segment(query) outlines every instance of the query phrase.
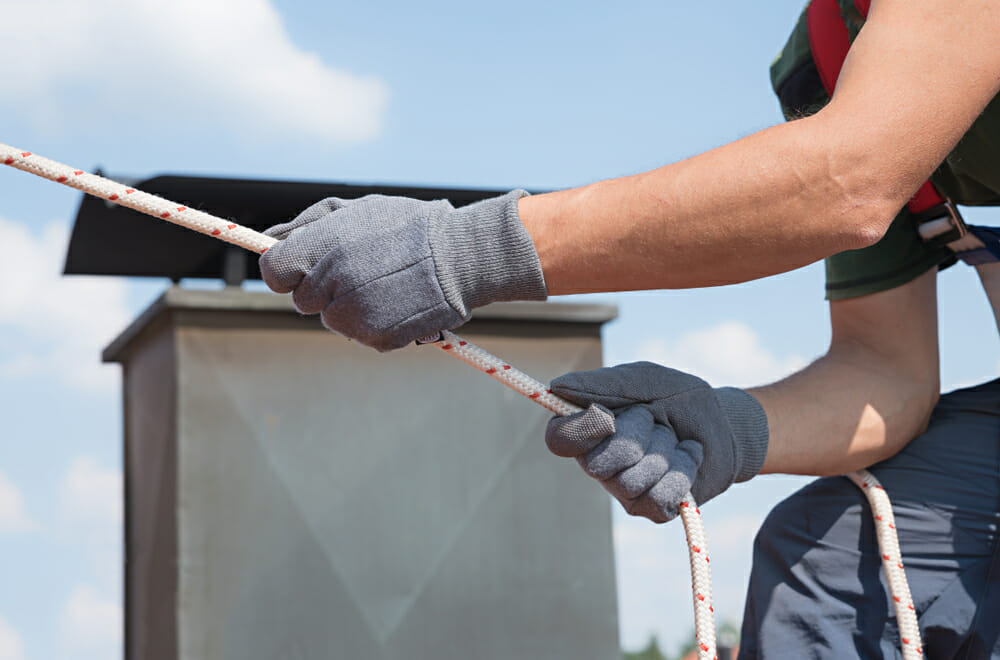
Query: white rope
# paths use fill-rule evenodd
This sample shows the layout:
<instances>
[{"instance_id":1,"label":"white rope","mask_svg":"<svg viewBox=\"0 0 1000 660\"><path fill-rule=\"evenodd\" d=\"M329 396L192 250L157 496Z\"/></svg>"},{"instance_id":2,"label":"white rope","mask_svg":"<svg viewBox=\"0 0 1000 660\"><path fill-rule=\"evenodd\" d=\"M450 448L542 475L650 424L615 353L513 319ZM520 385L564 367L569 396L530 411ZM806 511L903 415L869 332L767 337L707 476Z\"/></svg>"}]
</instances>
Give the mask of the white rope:
<instances>
[{"instance_id":1,"label":"white rope","mask_svg":"<svg viewBox=\"0 0 1000 660\"><path fill-rule=\"evenodd\" d=\"M39 156L35 154L0 143L0 163L74 188L95 196L225 241L259 254L270 248L277 240L237 224ZM899 625L904 660L915 660L922 657L920 634L903 567L889 499L882 487L869 472L862 470L847 476L859 486L868 498L874 513L880 550ZM709 558L705 532L699 509L689 492L681 502L679 512L684 526L689 548L698 660L717 660ZM579 407L552 394L545 385L487 352L446 330L437 345L442 349L558 415L567 416L583 410Z\"/></svg>"},{"instance_id":2,"label":"white rope","mask_svg":"<svg viewBox=\"0 0 1000 660\"><path fill-rule=\"evenodd\" d=\"M71 187L92 195L233 244L259 254L264 252L277 241L270 237L232 222L135 189L96 175L88 173L19 149L0 143L0 161L4 164Z\"/></svg>"},{"instance_id":3,"label":"white rope","mask_svg":"<svg viewBox=\"0 0 1000 660\"><path fill-rule=\"evenodd\" d=\"M883 567L896 615L900 636L900 644L904 660L917 660L922 658L922 642L916 614L905 573L892 510L888 495L878 480L868 470L861 470L845 475L860 488L868 500L872 510Z\"/></svg>"}]
</instances>

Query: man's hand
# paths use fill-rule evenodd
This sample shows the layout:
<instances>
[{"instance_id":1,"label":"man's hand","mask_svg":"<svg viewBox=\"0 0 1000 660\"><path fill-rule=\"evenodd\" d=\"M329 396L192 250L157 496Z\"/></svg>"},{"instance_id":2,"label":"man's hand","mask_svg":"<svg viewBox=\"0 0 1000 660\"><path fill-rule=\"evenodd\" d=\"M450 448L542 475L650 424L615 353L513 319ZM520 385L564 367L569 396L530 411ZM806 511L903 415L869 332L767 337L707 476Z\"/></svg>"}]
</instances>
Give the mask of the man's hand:
<instances>
[{"instance_id":1,"label":"man's hand","mask_svg":"<svg viewBox=\"0 0 1000 660\"><path fill-rule=\"evenodd\" d=\"M265 233L282 240L260 257L261 276L270 288L279 293L292 292L296 308L304 314L320 313L325 327L383 352L461 325L469 318L472 309L499 300L545 300L547 290L531 239L518 216L518 200L527 193L515 190L507 195L456 209L445 200L426 202L405 198L374 195L355 200L328 198L310 207L291 222L273 227Z\"/></svg>"},{"instance_id":2,"label":"man's hand","mask_svg":"<svg viewBox=\"0 0 1000 660\"><path fill-rule=\"evenodd\" d=\"M587 474L598 480L631 514L646 517L655 522L665 522L676 516L679 503L689 490L700 505L727 489L732 483L749 480L761 470L767 452L768 424L764 411L754 397L736 388L714 389L697 377L645 361L621 366L567 374L552 382L550 389L555 394L589 409L573 416L552 418L547 428L546 444L558 456L575 457Z\"/></svg>"}]
</instances>

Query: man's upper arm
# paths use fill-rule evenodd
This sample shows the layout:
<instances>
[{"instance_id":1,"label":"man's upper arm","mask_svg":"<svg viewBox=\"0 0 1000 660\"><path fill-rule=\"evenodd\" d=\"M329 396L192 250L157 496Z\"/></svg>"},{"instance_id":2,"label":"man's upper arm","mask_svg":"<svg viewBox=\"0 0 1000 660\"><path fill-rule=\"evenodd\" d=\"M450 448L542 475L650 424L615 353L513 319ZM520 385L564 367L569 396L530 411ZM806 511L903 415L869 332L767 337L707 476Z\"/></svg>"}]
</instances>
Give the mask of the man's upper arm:
<instances>
[{"instance_id":1,"label":"man's upper arm","mask_svg":"<svg viewBox=\"0 0 1000 660\"><path fill-rule=\"evenodd\" d=\"M903 204L938 166L1000 89L1000 4L992 0L874 0L868 19L847 56L832 101L820 114L845 146L843 152L852 162L831 164L833 168L864 169L873 176L873 194L889 195Z\"/></svg>"}]
</instances>

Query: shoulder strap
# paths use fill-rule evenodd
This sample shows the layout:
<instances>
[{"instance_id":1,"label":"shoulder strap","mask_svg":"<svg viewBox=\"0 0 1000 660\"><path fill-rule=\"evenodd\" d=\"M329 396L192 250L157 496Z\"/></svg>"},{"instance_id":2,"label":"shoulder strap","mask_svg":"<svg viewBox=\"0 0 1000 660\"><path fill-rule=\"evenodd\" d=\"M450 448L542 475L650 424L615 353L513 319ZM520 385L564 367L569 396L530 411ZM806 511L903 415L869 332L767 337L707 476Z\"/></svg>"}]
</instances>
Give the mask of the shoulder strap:
<instances>
[{"instance_id":1,"label":"shoulder strap","mask_svg":"<svg viewBox=\"0 0 1000 660\"><path fill-rule=\"evenodd\" d=\"M850 38L837 0L812 0L807 11L807 24L811 52L822 82L829 96L833 96L834 90L844 61L850 48ZM930 181L926 181L908 203L909 210L917 216L927 215L938 217L944 215L936 208L947 204L946 200L937 190ZM870 6L870 0L854 0L854 5L863 17L867 17Z\"/></svg>"},{"instance_id":2,"label":"shoulder strap","mask_svg":"<svg viewBox=\"0 0 1000 660\"><path fill-rule=\"evenodd\" d=\"M807 11L807 22L809 42L812 56L824 87L831 98L842 66L850 47L849 33L843 21L838 3L834 0L812 0Z\"/></svg>"}]
</instances>

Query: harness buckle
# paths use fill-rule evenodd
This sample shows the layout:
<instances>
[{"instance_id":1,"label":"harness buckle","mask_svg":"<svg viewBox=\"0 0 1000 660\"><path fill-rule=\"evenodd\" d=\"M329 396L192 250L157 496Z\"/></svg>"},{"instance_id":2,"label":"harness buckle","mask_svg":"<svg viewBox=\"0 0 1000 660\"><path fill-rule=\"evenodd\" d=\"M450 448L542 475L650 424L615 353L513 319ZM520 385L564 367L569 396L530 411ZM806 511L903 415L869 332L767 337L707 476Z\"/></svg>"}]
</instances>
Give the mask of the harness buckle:
<instances>
[{"instance_id":1,"label":"harness buckle","mask_svg":"<svg viewBox=\"0 0 1000 660\"><path fill-rule=\"evenodd\" d=\"M1000 262L1000 231L994 228L966 225L955 205L949 201L934 206L915 216L918 232L926 243L936 246L944 246L951 250L957 258L969 265L975 266Z\"/></svg>"},{"instance_id":2,"label":"harness buckle","mask_svg":"<svg viewBox=\"0 0 1000 660\"><path fill-rule=\"evenodd\" d=\"M959 240L968 234L969 230L956 206L949 199L944 202L931 207L916 215L915 220L919 234L924 241L935 246L945 246Z\"/></svg>"}]
</instances>

